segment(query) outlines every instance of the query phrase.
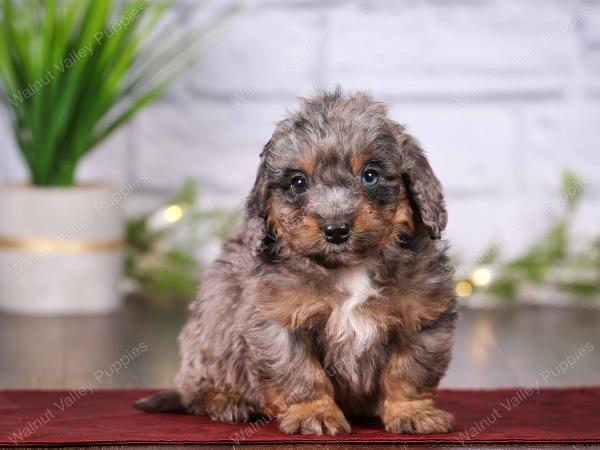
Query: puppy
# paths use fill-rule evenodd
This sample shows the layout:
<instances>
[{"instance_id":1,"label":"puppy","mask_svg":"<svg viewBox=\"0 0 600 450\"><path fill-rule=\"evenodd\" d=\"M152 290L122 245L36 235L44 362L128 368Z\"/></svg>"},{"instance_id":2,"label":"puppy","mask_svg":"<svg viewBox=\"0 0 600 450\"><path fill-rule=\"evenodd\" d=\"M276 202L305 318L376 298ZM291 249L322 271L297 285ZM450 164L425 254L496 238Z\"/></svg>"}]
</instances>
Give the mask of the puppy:
<instances>
[{"instance_id":1,"label":"puppy","mask_svg":"<svg viewBox=\"0 0 600 450\"><path fill-rule=\"evenodd\" d=\"M437 433L450 431L452 416L436 407L436 388L450 361L456 313L452 277L445 246L439 239L447 221L442 188L416 141L387 116L387 107L364 94L345 95L339 90L303 100L298 111L277 124L274 134L264 148L255 184L247 201L245 220L224 246L223 253L204 278L199 298L191 305L189 320L180 337L181 367L176 379L177 390L137 401L137 408L152 411L182 410L228 423L249 421L261 415L276 418L281 432L334 435L351 432L346 416L379 416L386 430L396 433Z\"/></svg>"}]
</instances>

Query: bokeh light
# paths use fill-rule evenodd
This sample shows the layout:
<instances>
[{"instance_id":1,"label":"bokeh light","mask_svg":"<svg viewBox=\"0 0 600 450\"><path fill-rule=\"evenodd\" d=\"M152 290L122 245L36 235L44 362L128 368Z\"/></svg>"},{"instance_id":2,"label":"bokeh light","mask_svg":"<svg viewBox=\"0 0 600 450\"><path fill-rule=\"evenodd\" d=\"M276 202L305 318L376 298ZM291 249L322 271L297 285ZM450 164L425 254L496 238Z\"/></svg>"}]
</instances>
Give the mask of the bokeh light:
<instances>
[{"instance_id":1,"label":"bokeh light","mask_svg":"<svg viewBox=\"0 0 600 450\"><path fill-rule=\"evenodd\" d=\"M467 297L471 295L473 291L473 287L471 283L468 281L461 281L456 284L455 289L456 294L460 297Z\"/></svg>"},{"instance_id":2,"label":"bokeh light","mask_svg":"<svg viewBox=\"0 0 600 450\"><path fill-rule=\"evenodd\" d=\"M178 205L169 205L165 210L163 215L165 220L169 223L173 223L178 221L182 218L183 214L183 209Z\"/></svg>"}]
</instances>

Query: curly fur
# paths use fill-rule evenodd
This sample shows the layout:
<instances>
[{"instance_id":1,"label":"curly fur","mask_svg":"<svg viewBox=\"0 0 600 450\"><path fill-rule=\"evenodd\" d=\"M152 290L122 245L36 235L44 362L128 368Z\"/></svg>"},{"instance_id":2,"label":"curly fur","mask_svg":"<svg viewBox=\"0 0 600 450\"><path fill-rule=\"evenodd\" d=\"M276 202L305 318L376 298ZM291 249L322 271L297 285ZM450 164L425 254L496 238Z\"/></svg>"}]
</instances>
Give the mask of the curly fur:
<instances>
[{"instance_id":1,"label":"curly fur","mask_svg":"<svg viewBox=\"0 0 600 450\"><path fill-rule=\"evenodd\" d=\"M259 414L274 415L285 433L336 434L350 431L345 415L379 415L388 431L403 433L449 432L451 416L435 407L436 388L449 363L456 315L451 271L446 254L446 244L438 240L448 221L441 187L417 142L387 116L387 107L364 94L344 95L339 89L303 100L298 110L277 124L274 134L264 148L256 181L250 194L244 222L225 244L222 254L205 276L199 297L191 306L189 320L180 337L182 364L176 379L177 390L174 394L188 412L227 422L247 421ZM320 228L332 221L351 223L351 239L339 246L325 241ZM364 188L360 179L366 166L376 167L381 179L375 188ZM294 173L302 173L310 183L307 192L298 195L291 191L290 180ZM137 404L141 409L165 410L146 398Z\"/></svg>"}]
</instances>

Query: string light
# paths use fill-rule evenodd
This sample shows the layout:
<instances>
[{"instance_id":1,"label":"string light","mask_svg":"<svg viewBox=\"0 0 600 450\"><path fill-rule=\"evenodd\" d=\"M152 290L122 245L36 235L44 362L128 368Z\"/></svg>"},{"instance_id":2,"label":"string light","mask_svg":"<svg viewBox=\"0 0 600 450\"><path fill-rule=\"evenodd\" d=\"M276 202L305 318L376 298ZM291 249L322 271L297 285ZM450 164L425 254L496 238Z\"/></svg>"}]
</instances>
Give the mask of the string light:
<instances>
[{"instance_id":1,"label":"string light","mask_svg":"<svg viewBox=\"0 0 600 450\"><path fill-rule=\"evenodd\" d=\"M482 267L475 270L471 275L471 281L473 285L481 287L487 285L491 282L492 278L492 274L490 270Z\"/></svg>"},{"instance_id":2,"label":"string light","mask_svg":"<svg viewBox=\"0 0 600 450\"><path fill-rule=\"evenodd\" d=\"M460 297L467 297L471 295L473 291L473 287L471 283L468 281L461 281L456 284L455 289L456 294Z\"/></svg>"},{"instance_id":3,"label":"string light","mask_svg":"<svg viewBox=\"0 0 600 450\"><path fill-rule=\"evenodd\" d=\"M183 214L183 209L178 205L174 204L169 206L164 210L163 216L165 221L169 223L173 223L178 221L182 218Z\"/></svg>"}]
</instances>

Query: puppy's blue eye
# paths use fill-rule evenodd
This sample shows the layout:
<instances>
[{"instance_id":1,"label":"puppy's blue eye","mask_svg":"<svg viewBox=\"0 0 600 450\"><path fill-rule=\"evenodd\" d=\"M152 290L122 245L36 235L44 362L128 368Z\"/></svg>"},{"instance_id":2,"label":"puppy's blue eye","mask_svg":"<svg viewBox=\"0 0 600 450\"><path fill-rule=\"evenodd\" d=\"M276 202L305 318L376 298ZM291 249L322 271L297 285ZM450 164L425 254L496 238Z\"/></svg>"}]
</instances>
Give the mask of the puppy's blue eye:
<instances>
[{"instance_id":1,"label":"puppy's blue eye","mask_svg":"<svg viewBox=\"0 0 600 450\"><path fill-rule=\"evenodd\" d=\"M290 188L297 194L301 194L305 192L308 188L308 183L306 179L302 176L298 175L293 177L291 183Z\"/></svg>"},{"instance_id":2,"label":"puppy's blue eye","mask_svg":"<svg viewBox=\"0 0 600 450\"><path fill-rule=\"evenodd\" d=\"M379 181L379 175L377 171L373 169L367 169L363 172L362 179L363 185L370 187L375 186Z\"/></svg>"}]
</instances>

